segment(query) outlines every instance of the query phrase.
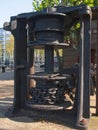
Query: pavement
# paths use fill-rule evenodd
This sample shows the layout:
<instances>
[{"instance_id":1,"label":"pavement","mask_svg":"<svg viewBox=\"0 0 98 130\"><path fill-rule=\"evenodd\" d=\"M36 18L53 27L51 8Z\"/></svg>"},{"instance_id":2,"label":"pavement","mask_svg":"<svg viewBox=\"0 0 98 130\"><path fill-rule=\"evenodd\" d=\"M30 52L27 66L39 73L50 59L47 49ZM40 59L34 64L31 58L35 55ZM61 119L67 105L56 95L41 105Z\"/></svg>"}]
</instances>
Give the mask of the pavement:
<instances>
[{"instance_id":1,"label":"pavement","mask_svg":"<svg viewBox=\"0 0 98 130\"><path fill-rule=\"evenodd\" d=\"M35 117L38 117L38 113L34 112L33 114L28 116L28 114L23 115L15 117L9 118L5 116L5 113L11 108L13 104L14 87L14 83L13 76L14 78L13 71L14 70L10 70L4 73L0 72L0 130L32 130L76 130L71 127L73 126L71 126L66 123L66 125L65 126L65 121L64 117L63 119L59 116L55 116L56 120L53 119L55 114L54 112L52 115L51 117L50 115L51 120L45 120L45 119L41 117L37 118ZM95 95L90 97L90 110L92 114L92 115L89 122L88 130L98 130L98 118L96 115L95 117L96 110L95 99ZM67 120L69 120L68 118Z\"/></svg>"}]
</instances>

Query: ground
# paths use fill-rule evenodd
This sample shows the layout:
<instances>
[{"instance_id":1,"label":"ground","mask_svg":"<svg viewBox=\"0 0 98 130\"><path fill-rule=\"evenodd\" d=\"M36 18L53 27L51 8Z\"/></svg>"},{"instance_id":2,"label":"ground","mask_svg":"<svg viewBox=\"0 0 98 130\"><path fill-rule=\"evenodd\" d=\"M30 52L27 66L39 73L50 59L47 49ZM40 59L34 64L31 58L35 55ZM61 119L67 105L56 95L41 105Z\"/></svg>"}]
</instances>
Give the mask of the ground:
<instances>
[{"instance_id":1,"label":"ground","mask_svg":"<svg viewBox=\"0 0 98 130\"><path fill-rule=\"evenodd\" d=\"M27 111L24 115L19 116L10 118L6 117L5 114L11 108L13 101L14 82L13 79L13 71L8 71L4 73L1 73L0 71L0 130L33 130L76 130L72 127L72 123L68 121L71 119L65 118L63 116L63 111L62 113L62 117L61 114L58 112L57 114L53 112L51 115L49 111L48 114L47 112L48 116L47 118L43 116L43 112L39 113L40 112L35 112L35 111L31 113ZM95 96L91 96L91 105L90 109L92 113L92 114L91 118L89 122L89 126L88 130L98 130L98 117L94 116L95 112ZM22 111L23 113L23 110ZM44 114L45 116L45 113Z\"/></svg>"}]
</instances>

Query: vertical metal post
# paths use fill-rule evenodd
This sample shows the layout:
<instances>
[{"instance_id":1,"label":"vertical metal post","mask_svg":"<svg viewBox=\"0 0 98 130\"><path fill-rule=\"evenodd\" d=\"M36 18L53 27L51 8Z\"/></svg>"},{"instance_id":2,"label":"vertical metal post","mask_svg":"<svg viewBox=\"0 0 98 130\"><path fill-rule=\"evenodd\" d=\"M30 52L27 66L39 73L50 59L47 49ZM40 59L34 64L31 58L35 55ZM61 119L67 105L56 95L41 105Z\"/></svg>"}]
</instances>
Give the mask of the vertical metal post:
<instances>
[{"instance_id":1,"label":"vertical metal post","mask_svg":"<svg viewBox=\"0 0 98 130\"><path fill-rule=\"evenodd\" d=\"M54 47L52 46L45 46L45 72L48 73L53 73L54 69Z\"/></svg>"},{"instance_id":2,"label":"vertical metal post","mask_svg":"<svg viewBox=\"0 0 98 130\"><path fill-rule=\"evenodd\" d=\"M91 20L89 14L87 17L86 15L83 19L84 23L84 71L83 69L84 73L84 82L83 80L84 84L84 88L83 92L84 90L83 101L83 117L86 118L90 118L90 63L91 63L90 61L91 57L90 59L91 50L91 46L90 48L91 44L91 36L90 38L91 34Z\"/></svg>"},{"instance_id":3,"label":"vertical metal post","mask_svg":"<svg viewBox=\"0 0 98 130\"><path fill-rule=\"evenodd\" d=\"M79 82L78 86L79 84L78 89L78 105L77 120L77 126L79 126L79 124L83 117L82 118L83 114L83 94L84 80L84 55L83 57L84 53L84 23L82 17L80 20L81 25L80 36L79 51L79 64L80 62L79 67Z\"/></svg>"},{"instance_id":4,"label":"vertical metal post","mask_svg":"<svg viewBox=\"0 0 98 130\"><path fill-rule=\"evenodd\" d=\"M90 79L90 16L88 15L87 17L87 14L85 18L85 16L81 16L81 20L80 18L81 24L80 40L80 43L79 47L80 45L79 56L80 65L79 68L79 84L78 88L79 86L78 93L78 105L77 120L77 126L79 127L86 127L84 123L84 126L83 126L79 123L84 119L82 118L89 118L90 116L90 97L89 93Z\"/></svg>"},{"instance_id":5,"label":"vertical metal post","mask_svg":"<svg viewBox=\"0 0 98 130\"><path fill-rule=\"evenodd\" d=\"M28 73L30 74L34 74L35 73L34 70L34 48L29 48L27 49L27 53L28 59L27 57L29 68ZM32 18L29 22L28 35L28 40L26 41L30 42L28 41L33 41L34 39L33 32L32 34L33 26L33 21ZM29 82L28 80L28 87L33 87L34 85L34 80L32 79L31 78Z\"/></svg>"},{"instance_id":6,"label":"vertical metal post","mask_svg":"<svg viewBox=\"0 0 98 130\"><path fill-rule=\"evenodd\" d=\"M96 77L96 114L98 117L98 16L97 19L97 43L96 47L97 47L96 51L97 55L97 64Z\"/></svg>"},{"instance_id":7,"label":"vertical metal post","mask_svg":"<svg viewBox=\"0 0 98 130\"><path fill-rule=\"evenodd\" d=\"M27 36L26 25L26 18L17 18L15 22L16 26L15 37L15 53L14 51L15 55L14 53L15 59L15 63L14 78L14 102L13 111L14 113L18 111L22 108L24 107L25 103L26 96L27 86L27 76L26 78L27 72L27 66L26 68L27 64L27 39L26 34Z\"/></svg>"}]
</instances>

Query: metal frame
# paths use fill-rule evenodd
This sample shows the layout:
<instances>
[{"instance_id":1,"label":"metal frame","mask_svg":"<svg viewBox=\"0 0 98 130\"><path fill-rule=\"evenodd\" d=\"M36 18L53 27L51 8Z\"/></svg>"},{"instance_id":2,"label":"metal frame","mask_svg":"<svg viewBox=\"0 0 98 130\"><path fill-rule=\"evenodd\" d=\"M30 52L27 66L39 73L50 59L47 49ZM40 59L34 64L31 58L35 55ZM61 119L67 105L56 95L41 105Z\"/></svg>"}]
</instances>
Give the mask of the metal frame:
<instances>
[{"instance_id":1,"label":"metal frame","mask_svg":"<svg viewBox=\"0 0 98 130\"><path fill-rule=\"evenodd\" d=\"M57 7L57 11L58 13L69 14L67 15L71 16L72 20L69 25L65 29L67 30L78 21L80 21L81 25L80 42L80 48L79 52L80 58L79 73L77 95L76 107L75 112L76 110L77 118L77 122L76 124L78 128L80 127L85 128L87 127L85 123L83 121L81 126L81 120L82 122L84 118L87 118L87 120L90 116L90 97L89 93L90 79L90 23L92 15L92 11L91 10L88 6L84 5L79 5L81 6L67 7ZM4 23L6 24L4 26L5 30L7 30L11 31L14 36L15 40L15 63L14 82L15 82L14 87L14 103L12 113L16 113L20 110L25 107L25 102L28 97L27 94L27 88L28 90L27 83L27 75L31 73L31 70L34 74L34 68L33 59L31 59L31 56L34 56L34 52L32 48L28 49L29 55L29 62L27 59L27 31L26 26L28 22L28 18L33 17L39 16L42 14L47 13L43 11L39 11L41 12L28 13L20 14L14 17L11 17L11 20L9 24ZM45 63L47 64L46 71L50 72L53 70L52 66L47 63L47 59ZM46 55L50 55L53 53L52 49L50 49L52 47L48 48L45 48L51 50L51 54L50 52L48 53L47 51ZM29 39L29 40L33 40L30 36ZM30 49L32 49L32 55ZM32 65L31 63L32 61Z\"/></svg>"}]
</instances>

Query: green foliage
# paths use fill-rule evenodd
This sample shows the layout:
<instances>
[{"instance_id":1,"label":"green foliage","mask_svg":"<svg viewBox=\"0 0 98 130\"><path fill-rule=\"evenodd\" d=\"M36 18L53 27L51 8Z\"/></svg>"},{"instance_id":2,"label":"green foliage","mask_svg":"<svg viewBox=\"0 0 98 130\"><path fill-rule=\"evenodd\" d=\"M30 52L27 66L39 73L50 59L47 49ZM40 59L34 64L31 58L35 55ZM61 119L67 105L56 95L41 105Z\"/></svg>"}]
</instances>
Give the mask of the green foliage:
<instances>
[{"instance_id":1,"label":"green foliage","mask_svg":"<svg viewBox=\"0 0 98 130\"><path fill-rule=\"evenodd\" d=\"M33 3L32 4L34 8L34 10L39 11L43 9L44 8L48 7L52 7L59 4L59 1L57 0L33 0Z\"/></svg>"},{"instance_id":2,"label":"green foliage","mask_svg":"<svg viewBox=\"0 0 98 130\"><path fill-rule=\"evenodd\" d=\"M33 0L32 4L35 11L39 11L43 9L43 8L56 6L57 5L62 5L73 6L83 4L89 5L90 7L97 6L98 6L98 0Z\"/></svg>"},{"instance_id":3,"label":"green foliage","mask_svg":"<svg viewBox=\"0 0 98 130\"><path fill-rule=\"evenodd\" d=\"M65 5L71 6L83 4L89 5L90 7L95 6L97 6L98 4L98 0L61 0L61 3Z\"/></svg>"}]
</instances>

